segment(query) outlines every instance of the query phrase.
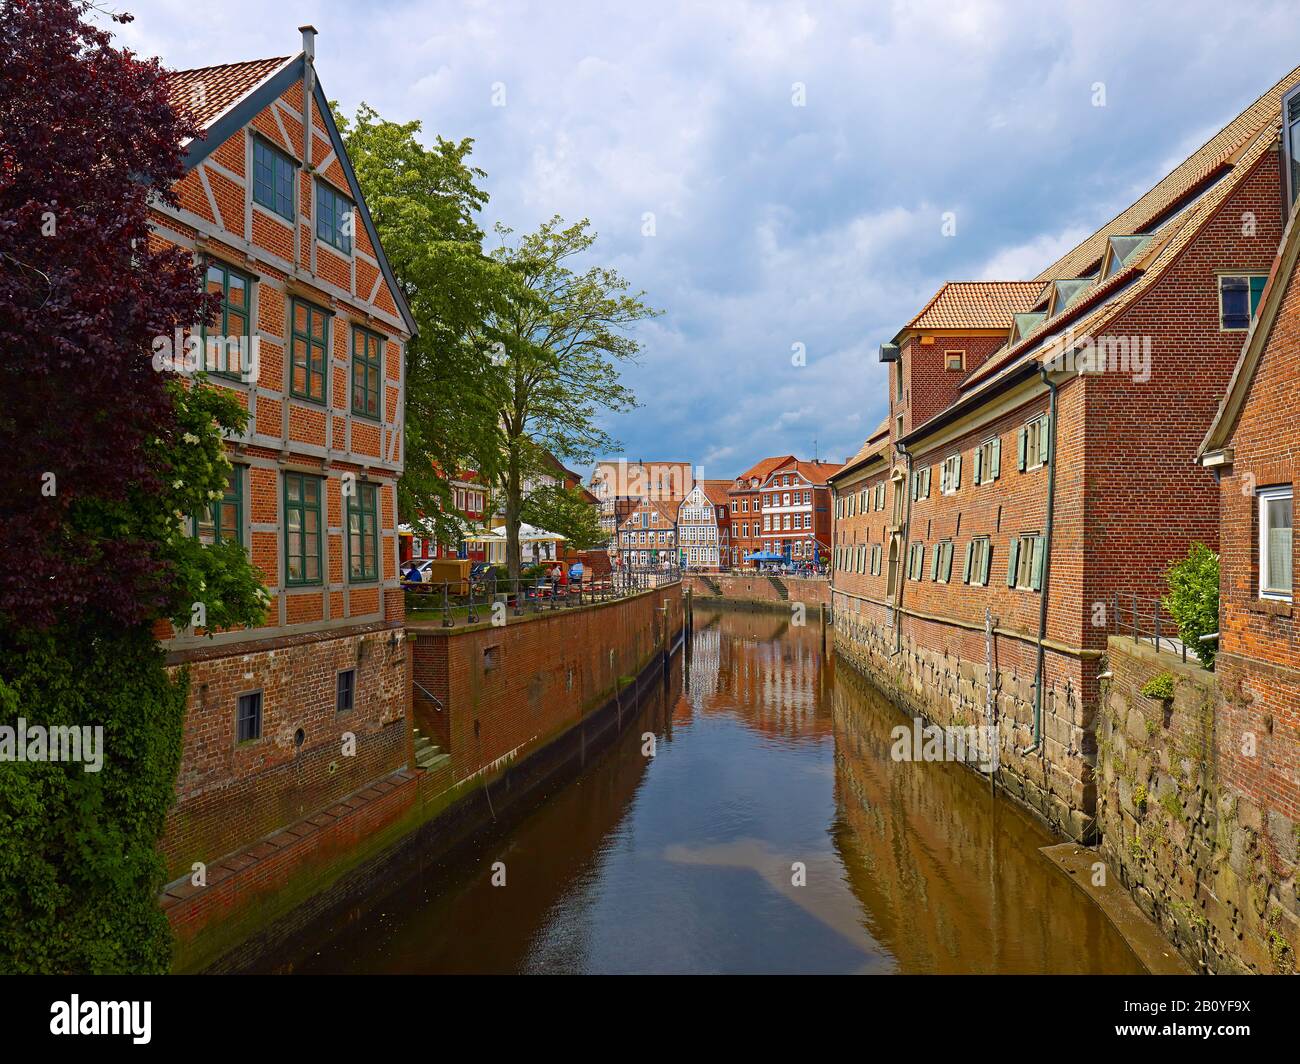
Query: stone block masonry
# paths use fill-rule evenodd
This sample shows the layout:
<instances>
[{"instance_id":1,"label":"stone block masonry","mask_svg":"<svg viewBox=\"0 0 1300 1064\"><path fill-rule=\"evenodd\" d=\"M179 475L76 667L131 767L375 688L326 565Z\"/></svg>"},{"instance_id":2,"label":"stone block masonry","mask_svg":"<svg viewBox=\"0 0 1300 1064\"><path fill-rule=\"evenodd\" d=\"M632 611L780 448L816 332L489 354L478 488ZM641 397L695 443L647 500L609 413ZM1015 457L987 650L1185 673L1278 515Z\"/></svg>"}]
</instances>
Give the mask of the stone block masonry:
<instances>
[{"instance_id":1,"label":"stone block masonry","mask_svg":"<svg viewBox=\"0 0 1300 1064\"><path fill-rule=\"evenodd\" d=\"M1140 906L1197 970L1214 973L1293 973L1300 936L1300 907L1297 903L1297 823L1266 796L1241 787L1242 736L1225 711L1229 702L1212 672L1119 636L1110 638L1107 655L1110 678L1104 682L1098 730L1098 821L1102 834L1101 853ZM1159 676L1172 683L1172 698L1165 699L1142 693L1144 685Z\"/></svg>"}]
</instances>

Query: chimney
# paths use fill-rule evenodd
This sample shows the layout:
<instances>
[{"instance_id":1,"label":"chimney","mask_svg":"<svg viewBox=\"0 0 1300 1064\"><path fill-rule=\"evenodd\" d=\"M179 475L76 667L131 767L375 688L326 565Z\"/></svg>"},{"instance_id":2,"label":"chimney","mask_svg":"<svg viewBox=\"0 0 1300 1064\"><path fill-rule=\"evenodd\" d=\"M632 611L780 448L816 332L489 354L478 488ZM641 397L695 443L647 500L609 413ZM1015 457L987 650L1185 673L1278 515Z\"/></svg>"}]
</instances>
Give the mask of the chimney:
<instances>
[{"instance_id":1,"label":"chimney","mask_svg":"<svg viewBox=\"0 0 1300 1064\"><path fill-rule=\"evenodd\" d=\"M314 26L309 24L298 27L302 36L302 48L308 62L314 64L315 52L315 40L317 32Z\"/></svg>"}]
</instances>

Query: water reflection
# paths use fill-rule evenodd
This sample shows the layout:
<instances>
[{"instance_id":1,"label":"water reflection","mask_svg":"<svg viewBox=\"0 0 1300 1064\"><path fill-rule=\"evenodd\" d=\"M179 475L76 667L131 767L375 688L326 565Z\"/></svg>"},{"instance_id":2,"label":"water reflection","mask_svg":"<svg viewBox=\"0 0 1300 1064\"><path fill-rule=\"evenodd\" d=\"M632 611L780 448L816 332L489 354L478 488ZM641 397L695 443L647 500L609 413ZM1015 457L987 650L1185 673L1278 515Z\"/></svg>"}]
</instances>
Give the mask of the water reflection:
<instances>
[{"instance_id":1,"label":"water reflection","mask_svg":"<svg viewBox=\"0 0 1300 1064\"><path fill-rule=\"evenodd\" d=\"M687 655L615 745L526 811L447 859L391 869L389 889L320 924L263 965L274 971L465 972L1028 972L1137 971L1137 963L1104 917L1035 851L1052 838L1024 814L991 797L978 776L951 765L889 761L889 731L902 718L858 677L823 661L817 627L793 627L785 614L696 609L696 629ZM506 863L507 886L491 886L491 866ZM656 734L656 757L643 757L641 733Z\"/></svg>"}]
</instances>

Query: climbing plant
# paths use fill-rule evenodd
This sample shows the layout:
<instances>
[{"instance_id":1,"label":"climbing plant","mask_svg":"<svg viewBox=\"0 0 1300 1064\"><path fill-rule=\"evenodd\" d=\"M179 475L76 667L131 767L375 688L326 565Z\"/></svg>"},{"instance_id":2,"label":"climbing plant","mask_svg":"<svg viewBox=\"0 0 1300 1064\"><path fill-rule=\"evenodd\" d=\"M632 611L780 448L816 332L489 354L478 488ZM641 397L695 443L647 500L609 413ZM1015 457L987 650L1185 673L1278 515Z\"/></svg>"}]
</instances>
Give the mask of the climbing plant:
<instances>
[{"instance_id":1,"label":"climbing plant","mask_svg":"<svg viewBox=\"0 0 1300 1064\"><path fill-rule=\"evenodd\" d=\"M1219 556L1203 544L1195 543L1190 547L1187 556L1170 567L1166 574L1168 592L1161 601L1178 626L1180 638L1208 670L1213 668L1217 644L1212 641L1204 641L1201 637L1218 632L1219 596Z\"/></svg>"}]
</instances>

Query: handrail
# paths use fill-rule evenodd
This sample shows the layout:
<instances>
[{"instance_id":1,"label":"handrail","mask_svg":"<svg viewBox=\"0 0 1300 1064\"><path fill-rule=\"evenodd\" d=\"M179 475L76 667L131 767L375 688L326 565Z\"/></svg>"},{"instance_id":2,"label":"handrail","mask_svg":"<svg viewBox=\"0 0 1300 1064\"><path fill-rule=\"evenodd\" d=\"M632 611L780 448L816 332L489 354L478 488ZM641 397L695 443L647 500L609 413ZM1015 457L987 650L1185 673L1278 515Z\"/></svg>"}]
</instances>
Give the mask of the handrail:
<instances>
[{"instance_id":1,"label":"handrail","mask_svg":"<svg viewBox=\"0 0 1300 1064\"><path fill-rule=\"evenodd\" d=\"M416 680L412 679L413 686L429 700L433 702L437 708L437 711L441 712L445 711L445 706L437 696L433 694L426 688Z\"/></svg>"}]
</instances>

